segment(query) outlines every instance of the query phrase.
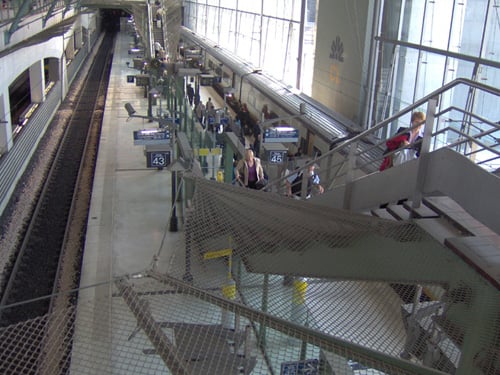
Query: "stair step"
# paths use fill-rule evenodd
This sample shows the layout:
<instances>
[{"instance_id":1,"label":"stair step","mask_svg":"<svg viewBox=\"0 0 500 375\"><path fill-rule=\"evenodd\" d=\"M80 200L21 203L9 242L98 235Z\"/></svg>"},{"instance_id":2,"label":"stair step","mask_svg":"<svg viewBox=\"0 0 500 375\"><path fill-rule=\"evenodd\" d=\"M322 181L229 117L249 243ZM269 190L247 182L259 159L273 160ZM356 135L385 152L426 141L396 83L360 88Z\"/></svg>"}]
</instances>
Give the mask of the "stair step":
<instances>
[{"instance_id":1,"label":"stair step","mask_svg":"<svg viewBox=\"0 0 500 375\"><path fill-rule=\"evenodd\" d=\"M485 278L489 280L498 288L500 288L500 236L493 234L495 235L462 237L447 238L445 244L468 263L477 269Z\"/></svg>"},{"instance_id":2,"label":"stair step","mask_svg":"<svg viewBox=\"0 0 500 375\"><path fill-rule=\"evenodd\" d=\"M447 219L443 218L423 218L419 219L414 219L415 224L425 231L435 239L444 245L446 239L449 238L458 237L462 236L462 232L450 223Z\"/></svg>"},{"instance_id":3,"label":"stair step","mask_svg":"<svg viewBox=\"0 0 500 375\"><path fill-rule=\"evenodd\" d=\"M496 233L474 218L468 213L456 202L452 198L445 196L432 196L423 198L424 203L432 209L451 220L456 226L466 234L477 236L492 235L496 235Z\"/></svg>"},{"instance_id":4,"label":"stair step","mask_svg":"<svg viewBox=\"0 0 500 375\"><path fill-rule=\"evenodd\" d=\"M390 205L387 207L387 211L398 219L401 220L409 220L410 218L410 212L404 205L398 204L392 204L394 205Z\"/></svg>"},{"instance_id":5,"label":"stair step","mask_svg":"<svg viewBox=\"0 0 500 375\"><path fill-rule=\"evenodd\" d=\"M392 215L384 208L378 208L376 209L372 209L371 212L373 216L376 216L380 218L396 221L398 219Z\"/></svg>"},{"instance_id":6,"label":"stair step","mask_svg":"<svg viewBox=\"0 0 500 375\"><path fill-rule=\"evenodd\" d=\"M429 207L423 204L420 204L420 206L416 208L412 208L412 201L407 201L403 203L405 204L404 205L408 210L413 212L415 217L418 218L436 218L440 216L439 213L433 210Z\"/></svg>"}]
</instances>

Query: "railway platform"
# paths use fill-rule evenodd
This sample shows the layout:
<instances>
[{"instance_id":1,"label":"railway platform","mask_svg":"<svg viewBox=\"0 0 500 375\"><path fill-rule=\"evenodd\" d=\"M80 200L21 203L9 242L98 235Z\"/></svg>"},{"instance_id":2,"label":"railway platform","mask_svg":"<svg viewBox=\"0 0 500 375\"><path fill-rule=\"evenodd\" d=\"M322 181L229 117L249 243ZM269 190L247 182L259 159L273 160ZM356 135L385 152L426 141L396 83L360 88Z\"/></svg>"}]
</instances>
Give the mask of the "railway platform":
<instances>
[{"instance_id":1,"label":"railway platform","mask_svg":"<svg viewBox=\"0 0 500 375\"><path fill-rule=\"evenodd\" d=\"M441 307L440 299L425 304L415 299L412 306L419 320L407 322L407 312L400 296L392 289L391 283L417 279L385 268L396 259L393 254L413 254L419 269L405 268L408 272L432 275L424 279L431 287L440 284L449 263L449 251L415 224L384 219L332 209L317 204L215 182L198 177L191 204L186 205L188 219L174 231L170 230L173 194L171 170L147 167L143 147L134 145L133 131L154 127L147 118L129 116L124 103L130 103L138 114L147 114L149 104L142 89L126 79L130 74L129 35L120 33L117 37L106 104L88 223L78 304L75 314L75 333L71 365L74 373L172 374L291 374L307 367L308 373L343 374L418 373L437 374L438 370L422 367L416 358L406 355L414 350L407 324L416 324L415 332L441 330L440 355L444 371L458 367L460 353L445 331L428 325L426 319ZM458 259L453 259L456 268L470 279L471 285L482 285L482 279ZM217 107L223 107L216 94L202 85L201 101L211 97ZM489 286L484 295L496 295L497 291ZM329 279L333 272L346 278Z\"/></svg>"},{"instance_id":2,"label":"railway platform","mask_svg":"<svg viewBox=\"0 0 500 375\"><path fill-rule=\"evenodd\" d=\"M304 324L312 310L305 311L303 283L286 284L280 276L255 278L244 271L237 276L253 290L253 283L267 285L272 291L270 296L258 289L247 294L248 300L242 301L227 288L227 262L218 258L216 250L209 261L193 257L190 267L197 278L196 285L204 285L195 299L192 294L198 289L180 285L185 268L185 241L182 225L179 231L169 231L172 198L171 173L166 169L147 168L143 146L134 146L133 131L155 125L142 118L130 117L123 105L130 102L137 114L147 114L148 104L142 88L128 82L127 76L131 74L129 48L130 36L121 32L117 37L106 103L87 230L76 320L76 330L72 367L75 373L92 373L96 371L125 374L144 374L165 373L167 364L169 369L182 368L187 362L191 374L206 374L208 368L219 374L247 373L268 374L270 369L288 371L298 366L310 366L316 370L321 353L292 334L275 331L272 335L250 318L252 309L261 310L261 301L270 298L268 310L274 315L292 319L298 324ZM222 290L221 296L231 296L246 305L236 314L223 308L223 302L210 300ZM224 104L211 88L202 85L201 100L206 101L209 96L220 109ZM219 238L207 239L208 249L219 249L224 246ZM350 291L351 295L366 295L368 286L362 283ZM336 366L347 374L353 372L346 362L335 358ZM402 346L404 328L397 327L398 335L394 342L395 350ZM400 326L401 320L386 316L383 320ZM204 345L199 341L208 331L210 343ZM178 348L180 358L172 360L172 347ZM198 342L190 342L187 335L198 335ZM316 283L310 290L317 291L326 287ZM394 297L393 310L398 315L398 301ZM372 294L372 302L378 305L376 295ZM333 294L321 297L325 299L336 298ZM155 340L160 340L159 346L151 347ZM326 319L323 312L317 311L321 319ZM169 277L177 278L173 284L169 283ZM91 364L86 360L90 355L94 359ZM367 323L380 325L379 321ZM145 302L145 295L152 296Z\"/></svg>"}]
</instances>

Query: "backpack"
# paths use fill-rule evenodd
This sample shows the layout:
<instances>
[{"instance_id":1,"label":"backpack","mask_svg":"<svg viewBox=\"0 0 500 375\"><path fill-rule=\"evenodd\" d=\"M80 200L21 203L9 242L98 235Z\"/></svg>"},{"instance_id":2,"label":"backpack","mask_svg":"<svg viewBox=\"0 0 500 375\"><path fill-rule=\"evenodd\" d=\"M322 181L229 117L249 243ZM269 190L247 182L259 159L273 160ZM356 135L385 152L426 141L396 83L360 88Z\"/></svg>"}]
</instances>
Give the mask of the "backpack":
<instances>
[{"instance_id":1,"label":"backpack","mask_svg":"<svg viewBox=\"0 0 500 375\"><path fill-rule=\"evenodd\" d=\"M246 136L252 136L253 134L253 130L251 126L247 123L246 122L243 126L243 134Z\"/></svg>"}]
</instances>

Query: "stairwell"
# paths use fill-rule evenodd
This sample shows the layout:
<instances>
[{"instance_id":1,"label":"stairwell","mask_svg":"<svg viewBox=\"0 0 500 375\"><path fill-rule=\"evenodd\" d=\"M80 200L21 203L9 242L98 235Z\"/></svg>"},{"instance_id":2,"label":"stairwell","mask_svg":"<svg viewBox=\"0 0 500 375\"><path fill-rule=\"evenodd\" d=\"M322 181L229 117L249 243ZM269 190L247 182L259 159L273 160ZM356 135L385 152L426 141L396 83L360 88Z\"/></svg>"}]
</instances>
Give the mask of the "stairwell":
<instances>
[{"instance_id":1,"label":"stairwell","mask_svg":"<svg viewBox=\"0 0 500 375\"><path fill-rule=\"evenodd\" d=\"M164 34L163 27L159 27L155 26L153 28L153 34L154 42L158 42L160 44L164 51L166 50L165 45Z\"/></svg>"},{"instance_id":2,"label":"stairwell","mask_svg":"<svg viewBox=\"0 0 500 375\"><path fill-rule=\"evenodd\" d=\"M429 234L440 243L450 249L494 285L499 286L500 236L466 212L458 203L448 196L436 195L423 198L421 206L415 208L410 200L402 200L395 203L388 203L364 212L364 214L395 221L410 220ZM400 297L404 303L400 308L408 334L404 352L400 353L402 358L410 359L414 357L421 358L425 364L430 355L429 342L433 342L437 330L441 339L435 342L433 356L438 359L428 363L442 371L454 373L460 362L460 355L465 333L460 324L438 311L444 307L443 301L450 298L453 292L446 297L446 289L438 285L394 284L390 286ZM466 294L452 298L458 298L468 304Z\"/></svg>"}]
</instances>

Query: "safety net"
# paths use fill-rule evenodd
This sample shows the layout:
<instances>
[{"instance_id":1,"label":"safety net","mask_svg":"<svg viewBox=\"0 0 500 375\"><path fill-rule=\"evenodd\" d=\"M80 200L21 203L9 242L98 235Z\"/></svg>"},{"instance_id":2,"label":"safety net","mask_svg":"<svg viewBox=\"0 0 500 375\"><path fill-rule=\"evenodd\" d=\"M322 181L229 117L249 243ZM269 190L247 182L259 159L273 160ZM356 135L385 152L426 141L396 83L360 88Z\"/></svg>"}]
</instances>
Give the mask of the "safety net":
<instances>
[{"instance_id":1,"label":"safety net","mask_svg":"<svg viewBox=\"0 0 500 375\"><path fill-rule=\"evenodd\" d=\"M44 316L0 329L0 372L16 374L369 374L498 374L498 359L500 299L497 286L449 249L436 241L411 221L392 221L317 205L312 201L300 201L264 192L187 176L183 182L185 209L181 236L169 262L158 262L159 254L149 269L115 277L110 281L69 293L68 303Z\"/></svg>"}]
</instances>

